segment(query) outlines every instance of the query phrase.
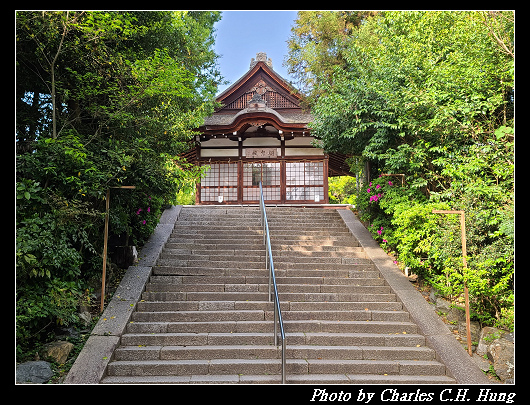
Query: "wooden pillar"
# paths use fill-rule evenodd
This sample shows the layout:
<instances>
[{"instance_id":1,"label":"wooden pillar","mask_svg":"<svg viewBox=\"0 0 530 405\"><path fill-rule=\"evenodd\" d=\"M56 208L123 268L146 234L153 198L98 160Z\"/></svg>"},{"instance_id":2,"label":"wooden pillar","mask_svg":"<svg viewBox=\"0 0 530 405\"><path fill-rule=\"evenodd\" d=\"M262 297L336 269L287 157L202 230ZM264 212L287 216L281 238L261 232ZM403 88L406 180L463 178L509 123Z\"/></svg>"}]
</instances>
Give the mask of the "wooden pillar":
<instances>
[{"instance_id":1,"label":"wooden pillar","mask_svg":"<svg viewBox=\"0 0 530 405\"><path fill-rule=\"evenodd\" d=\"M324 193L324 203L327 204L329 203L329 198L328 179L328 169L329 163L328 159L329 159L328 155L326 155L323 162L323 173Z\"/></svg>"}]
</instances>

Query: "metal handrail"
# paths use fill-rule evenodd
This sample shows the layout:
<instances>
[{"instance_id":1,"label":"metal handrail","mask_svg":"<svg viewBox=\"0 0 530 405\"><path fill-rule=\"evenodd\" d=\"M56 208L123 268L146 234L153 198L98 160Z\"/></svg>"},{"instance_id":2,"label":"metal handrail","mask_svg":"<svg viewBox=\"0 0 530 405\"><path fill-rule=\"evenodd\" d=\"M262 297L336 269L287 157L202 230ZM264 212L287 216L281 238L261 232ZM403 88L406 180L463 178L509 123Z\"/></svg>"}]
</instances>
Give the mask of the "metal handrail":
<instances>
[{"instance_id":1,"label":"metal handrail","mask_svg":"<svg viewBox=\"0 0 530 405\"><path fill-rule=\"evenodd\" d=\"M274 296L274 345L278 347L278 341L277 324L279 324L282 343L282 384L285 384L285 335L276 281L271 246L269 229L263 194L262 182L259 182L260 194L260 201L261 223L263 225L264 243L266 250L266 269L270 270L269 273L269 280L268 299L270 303Z\"/></svg>"}]
</instances>

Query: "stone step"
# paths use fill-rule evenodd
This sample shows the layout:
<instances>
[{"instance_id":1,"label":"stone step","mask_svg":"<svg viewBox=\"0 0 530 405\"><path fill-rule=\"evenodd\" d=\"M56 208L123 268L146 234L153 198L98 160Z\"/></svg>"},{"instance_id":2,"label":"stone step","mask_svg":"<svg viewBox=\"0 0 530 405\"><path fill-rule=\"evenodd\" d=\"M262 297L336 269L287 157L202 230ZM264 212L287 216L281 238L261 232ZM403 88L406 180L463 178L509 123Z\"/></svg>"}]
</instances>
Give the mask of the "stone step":
<instances>
[{"instance_id":1,"label":"stone step","mask_svg":"<svg viewBox=\"0 0 530 405\"><path fill-rule=\"evenodd\" d=\"M208 239L204 238L200 239L195 238L173 237L169 238L165 248L170 248L189 249L193 248L200 249L234 249L234 247L240 250L255 250L264 249L263 236L254 237L245 239L243 244L241 239L233 240L228 240L225 238ZM344 247L359 247L358 241L354 240L340 241L342 240L333 240L326 238L326 239L306 240L275 240L271 239L272 248L278 250L312 250L312 248L326 250L340 250Z\"/></svg>"},{"instance_id":2,"label":"stone step","mask_svg":"<svg viewBox=\"0 0 530 405\"><path fill-rule=\"evenodd\" d=\"M223 311L167 311L145 312L135 311L132 315L131 319L136 322L136 321L173 322L208 322L231 321L249 321L253 320L257 321L261 320L265 320L265 311L253 310L248 310L230 311L227 310Z\"/></svg>"},{"instance_id":3,"label":"stone step","mask_svg":"<svg viewBox=\"0 0 530 405\"><path fill-rule=\"evenodd\" d=\"M395 335L402 334L414 334L418 331L417 327L414 323L408 322L380 321L370 321L318 320L285 320L284 327L286 333L300 332L307 333L333 333L337 334L344 333L380 333L389 335L391 334Z\"/></svg>"},{"instance_id":4,"label":"stone step","mask_svg":"<svg viewBox=\"0 0 530 405\"><path fill-rule=\"evenodd\" d=\"M275 245L272 249L273 257L280 256L287 256L326 257L324 256L332 257L355 256L358 254L364 254L364 249L357 246L347 246L339 247L335 246L313 245L299 245L295 246L281 245ZM173 254L202 255L233 255L246 256L263 255L265 252L265 246L261 243L254 245L245 245L244 247L230 248L225 248L227 245L198 245L187 247L181 247L177 244L170 244L162 249L163 252ZM189 242L184 245L191 245Z\"/></svg>"},{"instance_id":5,"label":"stone step","mask_svg":"<svg viewBox=\"0 0 530 405\"><path fill-rule=\"evenodd\" d=\"M379 272L375 270L373 264L353 264L351 265L341 265L341 269L337 269L338 264L331 269L321 268L327 266L317 266L320 268L315 268L309 265L300 265L296 268L280 268L275 265L275 273L276 277L323 277L346 278L378 278ZM159 264L153 268L153 275L185 276L268 276L268 271L264 267L258 268L257 266L252 268L244 267L239 268L231 267L184 266L162 265Z\"/></svg>"},{"instance_id":6,"label":"stone step","mask_svg":"<svg viewBox=\"0 0 530 405\"><path fill-rule=\"evenodd\" d=\"M348 374L352 373L363 374L412 375L445 375L445 366L437 361L421 360L348 360L342 359L338 360L328 359L308 359L308 373L313 374L337 374L341 373Z\"/></svg>"},{"instance_id":7,"label":"stone step","mask_svg":"<svg viewBox=\"0 0 530 405\"><path fill-rule=\"evenodd\" d=\"M187 346L196 345L232 345L236 344L253 345L264 345L273 344L273 337L271 333L249 332L206 332L198 333L184 332L180 333L174 332L166 333L127 333L121 337L121 346L153 346L183 345ZM405 346L409 347L420 346L425 346L425 337L417 334L405 334L397 332L393 334L367 333L294 332L289 332L289 344L294 345L344 346Z\"/></svg>"},{"instance_id":8,"label":"stone step","mask_svg":"<svg viewBox=\"0 0 530 405\"><path fill-rule=\"evenodd\" d=\"M363 258L367 258L367 257L364 251L361 247L348 247L348 251L325 251L321 250L317 251L289 250L273 250L272 253L274 259L280 259L284 257L295 261L299 258L309 258L312 260L317 260L320 258L354 258L358 257Z\"/></svg>"},{"instance_id":9,"label":"stone step","mask_svg":"<svg viewBox=\"0 0 530 405\"><path fill-rule=\"evenodd\" d=\"M243 263L259 263L264 265L267 259L263 250L261 254L249 255L241 255L237 254L227 255L216 254L214 251L207 255L174 254L170 251L163 251L160 255L158 261L161 263L170 263L174 261L181 264L182 261L191 261L193 265L196 261L211 262L213 265L216 262L229 262L234 266ZM336 254L334 258L332 255L318 256L298 255L290 254L292 255L272 254L275 265L286 263L290 265L293 263L298 264L310 265L326 264L345 264L370 263L363 252L356 254L350 253L340 256Z\"/></svg>"},{"instance_id":10,"label":"stone step","mask_svg":"<svg viewBox=\"0 0 530 405\"><path fill-rule=\"evenodd\" d=\"M284 245L295 246L338 246L355 247L359 246L358 241L349 237L340 237L312 238L309 236L305 236L287 235L285 236L271 236L271 243L273 247Z\"/></svg>"},{"instance_id":11,"label":"stone step","mask_svg":"<svg viewBox=\"0 0 530 405\"><path fill-rule=\"evenodd\" d=\"M245 359L249 359L266 358L270 359L281 358L281 352L276 346L266 345L237 345L231 346L225 345L211 346L152 346L140 347L132 346L119 348L115 353L116 359L125 361L152 360L188 360L204 358L211 359L228 359L232 358Z\"/></svg>"},{"instance_id":12,"label":"stone step","mask_svg":"<svg viewBox=\"0 0 530 405\"><path fill-rule=\"evenodd\" d=\"M164 375L205 374L279 374L281 369L281 359L246 359L216 358L207 360L200 359L172 360L118 360L109 364L108 374L112 376L145 375L157 376ZM346 374L350 373L365 374L410 375L444 375L445 367L440 363L435 361L421 360L368 360L328 359L287 359L286 364L286 372L290 374Z\"/></svg>"},{"instance_id":13,"label":"stone step","mask_svg":"<svg viewBox=\"0 0 530 405\"><path fill-rule=\"evenodd\" d=\"M165 274L183 275L187 274L194 275L185 271L193 269L201 269L211 268L210 274L240 275L249 273L250 274L254 271L265 271L265 262L214 260L177 260L162 258L157 261L157 268L165 268L167 272ZM374 270L374 265L366 259L360 258L343 258L341 263L328 263L330 262L317 263L309 261L299 261L293 262L287 259L282 260L274 258L275 272L278 276L284 276L279 272L294 270L303 272L296 275L312 275L306 271L315 271L314 276L326 276L322 273L318 273L318 271L328 271L327 276L334 276L339 277L348 275L352 271L358 272ZM225 269L223 274L220 269ZM289 275L295 275L293 271Z\"/></svg>"},{"instance_id":14,"label":"stone step","mask_svg":"<svg viewBox=\"0 0 530 405\"><path fill-rule=\"evenodd\" d=\"M225 301L268 300L268 292L199 292L195 291L191 292L171 292L147 291L142 293L142 299L146 301L180 301L184 300L193 301L205 301L209 300L220 301ZM290 293L278 292L280 301L319 302L325 301L330 302L391 302L396 301L395 294L372 294L368 295L364 294L340 293Z\"/></svg>"},{"instance_id":15,"label":"stone step","mask_svg":"<svg viewBox=\"0 0 530 405\"><path fill-rule=\"evenodd\" d=\"M127 326L127 333L245 333L264 333L272 336L274 324L269 320L263 321L229 321L207 322L174 322L132 321ZM378 321L350 321L328 320L284 320L284 329L287 334L298 332L303 333L332 333L336 334L345 333L377 333L389 335L411 334L416 334L418 329L414 323L410 322Z\"/></svg>"},{"instance_id":16,"label":"stone step","mask_svg":"<svg viewBox=\"0 0 530 405\"><path fill-rule=\"evenodd\" d=\"M206 233L190 233L176 232L171 234L168 240L169 243L190 243L215 245L232 243L237 247L242 249L248 245L252 246L261 243L263 246L263 234L256 231L255 232L247 231L229 233L228 232ZM282 233L270 233L271 242L275 245L281 244L294 245L313 245L320 246L324 245L333 246L359 246L357 240L345 233L331 236L328 234L297 234L298 230L292 230Z\"/></svg>"},{"instance_id":17,"label":"stone step","mask_svg":"<svg viewBox=\"0 0 530 405\"><path fill-rule=\"evenodd\" d=\"M146 292L148 291L142 293L142 299L146 301L179 301L183 300L196 301L209 301L207 300L222 301L224 300L229 301L261 300L266 301L268 298L268 293L264 292L259 293L237 292L218 292L214 293L208 292Z\"/></svg>"},{"instance_id":18,"label":"stone step","mask_svg":"<svg viewBox=\"0 0 530 405\"><path fill-rule=\"evenodd\" d=\"M158 360L190 360L203 358L212 359L260 359L281 359L281 351L279 347L268 345L209 345L204 346L124 346L116 350L114 359L123 361ZM435 351L427 347L386 347L382 348L377 346L332 346L286 345L286 359L306 359L355 360L421 360L425 361L434 360Z\"/></svg>"},{"instance_id":19,"label":"stone step","mask_svg":"<svg viewBox=\"0 0 530 405\"><path fill-rule=\"evenodd\" d=\"M194 374L279 374L281 369L281 360L277 359L217 359L205 360L201 359L199 360L156 360L134 361L115 361L109 364L108 373L111 376L133 376L137 375L164 376ZM308 366L307 360L293 359L286 363L286 372L293 374L307 372Z\"/></svg>"},{"instance_id":20,"label":"stone step","mask_svg":"<svg viewBox=\"0 0 530 405\"><path fill-rule=\"evenodd\" d=\"M172 258L177 260L200 259L210 259L225 260L230 257L235 261L245 260L260 261L264 261L266 252L265 247L261 247L263 248L250 250L242 249L238 250L208 249L183 249L163 248L160 258ZM335 259L349 258L366 258L363 248L351 247L348 252L332 251L310 251L273 249L272 253L274 260L292 260L292 261L308 259L317 262L326 259L334 259L334 262L341 262Z\"/></svg>"},{"instance_id":21,"label":"stone step","mask_svg":"<svg viewBox=\"0 0 530 405\"><path fill-rule=\"evenodd\" d=\"M342 321L346 320L363 321L409 321L409 316L408 312L402 311L383 311L357 310L351 310L347 311L285 311L281 313L284 320L338 320ZM267 311L265 315L265 319L272 319L272 311Z\"/></svg>"},{"instance_id":22,"label":"stone step","mask_svg":"<svg viewBox=\"0 0 530 405\"><path fill-rule=\"evenodd\" d=\"M171 250L163 250L159 257L159 261L165 263L173 260L178 262L186 260L187 261L231 262L260 263L265 263L266 259L265 251L263 250L258 254L248 255L236 253L229 255L223 255L216 252L209 252L209 254L180 254ZM297 252L289 252L289 254L273 254L274 263L291 263L318 264L322 263L333 264L351 264L351 262L360 262L355 259L365 259L364 263L369 263L363 251L356 254L350 253L341 255L335 254L339 252L329 252L334 254L308 255L304 255Z\"/></svg>"},{"instance_id":23,"label":"stone step","mask_svg":"<svg viewBox=\"0 0 530 405\"><path fill-rule=\"evenodd\" d=\"M312 238L325 236L323 237L327 238L342 238L346 239L355 240L347 228L337 228L333 229L332 234L334 236L330 236L330 230L326 229L320 230L320 229L311 227L310 229L300 229L300 227L293 226L289 228L275 229L270 229L271 238L279 238L283 236L293 236L293 230L298 232L302 235L298 235L298 237L303 238Z\"/></svg>"},{"instance_id":24,"label":"stone step","mask_svg":"<svg viewBox=\"0 0 530 405\"><path fill-rule=\"evenodd\" d=\"M148 283L146 286L146 291L168 292L191 292L195 291L204 292L269 292L269 284L230 284L226 283L220 284L209 284L205 283L199 284L190 284ZM380 285L373 286L371 285L331 285L309 284L278 284L278 289L279 293L339 293L362 294L391 294L390 286Z\"/></svg>"},{"instance_id":25,"label":"stone step","mask_svg":"<svg viewBox=\"0 0 530 405\"><path fill-rule=\"evenodd\" d=\"M209 300L203 301L147 301L141 300L137 305L137 310L145 312L158 311L213 311L236 310L251 310L272 311L275 303L266 301L213 301ZM374 311L398 311L402 310L402 304L396 301L390 302L292 302L282 301L280 305L282 311L298 311L302 312L321 311L353 311L357 310Z\"/></svg>"},{"instance_id":26,"label":"stone step","mask_svg":"<svg viewBox=\"0 0 530 405\"><path fill-rule=\"evenodd\" d=\"M289 310L294 311L299 311L340 310L342 311L347 310L357 310L361 309L378 310L386 310L390 311L402 309L402 303L397 301L391 301L379 302L375 301L371 302L366 301L354 302L349 301L341 302L321 302L317 301L315 302L289 302Z\"/></svg>"},{"instance_id":27,"label":"stone step","mask_svg":"<svg viewBox=\"0 0 530 405\"><path fill-rule=\"evenodd\" d=\"M244 275L236 276L164 276L153 275L150 279L150 284L197 284L201 283L222 284L226 283L233 284L268 284L269 280L269 276L246 276ZM371 278L370 277L362 278L358 277L354 278L344 277L280 277L276 276L277 285L298 284L304 284L313 285L317 284L334 285L378 286L385 285L384 279L375 277Z\"/></svg>"},{"instance_id":28,"label":"stone step","mask_svg":"<svg viewBox=\"0 0 530 405\"><path fill-rule=\"evenodd\" d=\"M208 232L213 230L221 232L222 231L230 231L235 229L243 231L263 231L263 227L259 221L252 221L252 223L242 223L241 219L232 221L232 223L227 221L213 222L198 222L188 221L180 223L176 223L173 228L173 233L182 231L196 233Z\"/></svg>"},{"instance_id":29,"label":"stone step","mask_svg":"<svg viewBox=\"0 0 530 405\"><path fill-rule=\"evenodd\" d=\"M177 311L169 306L169 310L163 310L164 308L168 309L168 303L150 302L139 302L137 311L133 313L132 319L135 321L176 322L210 321L214 322L223 321L262 320L273 320L273 310L266 311L254 310L241 310L233 311L227 310ZM282 311L283 320L341 320L384 321L409 321L409 316L408 312L402 311L381 311L359 310L351 310L347 311Z\"/></svg>"},{"instance_id":30,"label":"stone step","mask_svg":"<svg viewBox=\"0 0 530 405\"><path fill-rule=\"evenodd\" d=\"M219 231L226 230L228 231L234 228L244 230L258 230L262 231L263 227L260 220L250 221L238 218L231 221L195 221L177 222L174 226L174 233L178 230L198 231L219 230ZM315 219L310 222L304 221L290 221L286 223L282 220L273 221L269 221L269 228L271 232L293 229L296 228L304 231L325 230L329 232L341 231L342 232L349 232L348 228L344 226L344 224L341 219L331 220L320 220Z\"/></svg>"},{"instance_id":31,"label":"stone step","mask_svg":"<svg viewBox=\"0 0 530 405\"><path fill-rule=\"evenodd\" d=\"M334 210L331 210L307 208L295 208L291 209L287 207L276 207L266 206L267 217L271 219L279 217L285 217L289 219L295 219L299 217L309 216L314 217L336 217L340 215Z\"/></svg>"},{"instance_id":32,"label":"stone step","mask_svg":"<svg viewBox=\"0 0 530 405\"><path fill-rule=\"evenodd\" d=\"M213 206L205 206L183 207L179 218L189 216L203 216L213 218L221 218L225 216L232 215L243 215L247 216L256 215L260 216L260 209L257 205L253 207L229 206L228 205L221 208Z\"/></svg>"},{"instance_id":33,"label":"stone step","mask_svg":"<svg viewBox=\"0 0 530 405\"><path fill-rule=\"evenodd\" d=\"M217 239L215 243L209 243L201 241L194 242L194 240L179 238L172 238L174 239L169 239L165 246L165 249L186 249L209 250L215 251L218 250L234 250L234 246L239 250L243 250L240 243L236 244L232 241L227 241L223 239ZM263 238L261 236L258 241L256 240L250 244L251 241L245 241L245 251L253 251L264 250Z\"/></svg>"},{"instance_id":34,"label":"stone step","mask_svg":"<svg viewBox=\"0 0 530 405\"><path fill-rule=\"evenodd\" d=\"M299 384L360 384L434 384L454 384L454 379L446 376L438 376L388 375L360 374L296 374L287 376L286 383ZM232 384L236 383L251 384L277 384L281 382L281 375L228 375L196 375L174 376L107 376L102 381L103 384Z\"/></svg>"},{"instance_id":35,"label":"stone step","mask_svg":"<svg viewBox=\"0 0 530 405\"><path fill-rule=\"evenodd\" d=\"M210 240L215 240L219 239L224 240L232 240L233 242L245 240L248 238L248 240L261 241L263 240L263 235L261 231L236 231L215 231L201 232L197 233L189 231L183 232L173 232L170 236L170 241L175 238L184 238L190 240L203 240L203 239L209 243Z\"/></svg>"},{"instance_id":36,"label":"stone step","mask_svg":"<svg viewBox=\"0 0 530 405\"><path fill-rule=\"evenodd\" d=\"M301 244L293 245L277 244L277 243L272 246L273 255L277 252L300 252L307 253L330 252L336 252L346 254L350 252L360 252L365 250L359 246L357 241L356 243L349 246L340 246L317 244L309 244L305 245Z\"/></svg>"}]
</instances>

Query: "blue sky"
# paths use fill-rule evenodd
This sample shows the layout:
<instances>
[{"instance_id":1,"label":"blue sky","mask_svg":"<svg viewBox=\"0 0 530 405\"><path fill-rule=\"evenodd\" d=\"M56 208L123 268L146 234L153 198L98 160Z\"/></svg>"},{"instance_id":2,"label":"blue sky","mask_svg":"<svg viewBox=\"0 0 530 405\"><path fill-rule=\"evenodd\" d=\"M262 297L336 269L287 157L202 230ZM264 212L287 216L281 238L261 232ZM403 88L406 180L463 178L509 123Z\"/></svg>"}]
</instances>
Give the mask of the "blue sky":
<instances>
[{"instance_id":1,"label":"blue sky","mask_svg":"<svg viewBox=\"0 0 530 405\"><path fill-rule=\"evenodd\" d=\"M251 58L255 58L257 52L266 52L268 58L272 59L274 70L287 80L293 80L287 73L287 69L283 67L283 62L287 53L287 41L291 33L291 29L297 16L297 11L222 11L222 20L215 24L216 32L216 38L215 51L220 55L219 62L220 72L231 84L219 86L218 95L248 71Z\"/></svg>"}]
</instances>

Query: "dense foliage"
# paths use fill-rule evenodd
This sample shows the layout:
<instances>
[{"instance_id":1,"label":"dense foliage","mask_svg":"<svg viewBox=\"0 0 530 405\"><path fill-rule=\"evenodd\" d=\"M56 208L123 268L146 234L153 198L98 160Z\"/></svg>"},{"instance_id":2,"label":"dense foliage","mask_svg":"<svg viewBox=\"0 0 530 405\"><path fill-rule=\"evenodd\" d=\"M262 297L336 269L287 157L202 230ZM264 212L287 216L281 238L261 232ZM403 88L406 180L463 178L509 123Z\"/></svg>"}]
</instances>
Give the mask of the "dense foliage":
<instances>
[{"instance_id":1,"label":"dense foliage","mask_svg":"<svg viewBox=\"0 0 530 405\"><path fill-rule=\"evenodd\" d=\"M355 205L356 197L356 178L349 176L337 176L328 178L328 188L329 202L332 204L348 204Z\"/></svg>"},{"instance_id":2,"label":"dense foliage","mask_svg":"<svg viewBox=\"0 0 530 405\"><path fill-rule=\"evenodd\" d=\"M357 156L354 172L358 173L363 162L366 181L357 196L357 206L373 235L386 249L395 253L401 265L420 275L444 294L456 301L461 300L464 276L468 283L474 317L484 323L509 328L513 325L514 220L514 118L514 12L320 12L300 12L289 43L290 56L286 63L293 71L304 65L297 77L306 87L306 100L315 116L312 133L320 138L328 151L336 151ZM466 211L468 271L463 275L459 222L457 216L432 214L432 209L457 209ZM404 174L404 185L399 177L387 177L380 174Z\"/></svg>"},{"instance_id":3,"label":"dense foliage","mask_svg":"<svg viewBox=\"0 0 530 405\"><path fill-rule=\"evenodd\" d=\"M213 112L215 91L220 78L213 49L214 37L213 24L221 18L219 12L29 12L23 11L16 14L16 145L17 149L16 278L17 341L21 348L48 331L55 324L68 324L77 321L77 307L82 300L90 300L91 279L99 280L102 262L103 231L106 189L123 185L135 185L135 190L111 189L110 236L123 245L144 243L153 230L165 205L175 202L177 192L192 185L199 172L182 162L177 155L185 150L195 128L202 124L202 119Z\"/></svg>"}]
</instances>

